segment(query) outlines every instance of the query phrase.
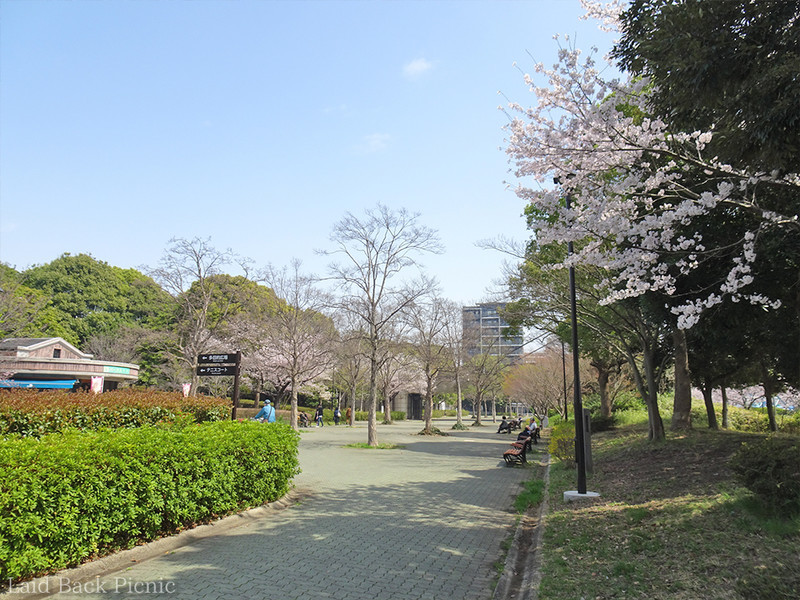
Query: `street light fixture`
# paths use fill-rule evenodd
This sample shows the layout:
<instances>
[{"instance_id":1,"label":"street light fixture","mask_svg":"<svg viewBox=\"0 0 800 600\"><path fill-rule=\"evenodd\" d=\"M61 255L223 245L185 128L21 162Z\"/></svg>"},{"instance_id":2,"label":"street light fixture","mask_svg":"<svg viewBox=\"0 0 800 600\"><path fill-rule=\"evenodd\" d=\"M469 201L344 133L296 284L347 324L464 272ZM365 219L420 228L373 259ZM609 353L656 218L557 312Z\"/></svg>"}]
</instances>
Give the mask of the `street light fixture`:
<instances>
[{"instance_id":1,"label":"street light fixture","mask_svg":"<svg viewBox=\"0 0 800 600\"><path fill-rule=\"evenodd\" d=\"M586 480L586 470L584 424L579 367L579 351L578 346L576 292L575 273L572 263L569 268L569 282L571 317L574 382L574 408L576 459L578 475L577 480L577 493L583 496L587 495ZM565 196L566 207L568 211L571 207L571 193L568 189ZM568 241L568 257L574 254L573 241ZM561 179L556 176L553 183L560 185Z\"/></svg>"}]
</instances>

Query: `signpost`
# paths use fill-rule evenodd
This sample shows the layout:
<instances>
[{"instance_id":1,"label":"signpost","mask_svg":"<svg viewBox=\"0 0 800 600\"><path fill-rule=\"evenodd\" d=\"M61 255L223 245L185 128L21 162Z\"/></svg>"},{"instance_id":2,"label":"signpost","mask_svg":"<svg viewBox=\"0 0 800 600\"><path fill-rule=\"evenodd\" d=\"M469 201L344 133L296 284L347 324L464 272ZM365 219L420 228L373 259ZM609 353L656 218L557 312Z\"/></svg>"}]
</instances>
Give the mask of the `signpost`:
<instances>
[{"instance_id":1,"label":"signpost","mask_svg":"<svg viewBox=\"0 0 800 600\"><path fill-rule=\"evenodd\" d=\"M197 366L197 375L204 376L236 376L237 372L237 365L225 365L221 366L211 365Z\"/></svg>"},{"instance_id":2,"label":"signpost","mask_svg":"<svg viewBox=\"0 0 800 600\"><path fill-rule=\"evenodd\" d=\"M210 363L214 364L237 363L240 353L235 353L205 354L198 355L198 364L205 364Z\"/></svg>"},{"instance_id":3,"label":"signpost","mask_svg":"<svg viewBox=\"0 0 800 600\"><path fill-rule=\"evenodd\" d=\"M239 407L239 385L240 373L241 351L233 353L203 354L199 355L197 360L198 364L196 372L198 376L234 376L233 403L231 419L235 420L238 407Z\"/></svg>"}]
</instances>

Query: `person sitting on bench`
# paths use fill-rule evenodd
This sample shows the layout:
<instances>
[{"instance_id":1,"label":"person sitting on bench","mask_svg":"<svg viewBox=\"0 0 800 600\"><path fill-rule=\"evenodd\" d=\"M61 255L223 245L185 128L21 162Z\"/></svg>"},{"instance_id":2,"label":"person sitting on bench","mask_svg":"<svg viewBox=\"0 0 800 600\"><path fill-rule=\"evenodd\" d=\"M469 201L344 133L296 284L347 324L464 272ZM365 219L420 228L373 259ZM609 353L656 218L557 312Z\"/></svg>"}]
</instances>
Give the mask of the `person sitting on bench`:
<instances>
[{"instance_id":1,"label":"person sitting on bench","mask_svg":"<svg viewBox=\"0 0 800 600\"><path fill-rule=\"evenodd\" d=\"M497 432L498 433L510 433L511 431L511 426L509 422L507 420L505 416L503 416Z\"/></svg>"},{"instance_id":2,"label":"person sitting on bench","mask_svg":"<svg viewBox=\"0 0 800 600\"><path fill-rule=\"evenodd\" d=\"M532 443L538 443L537 441L536 430L532 428L531 424L526 427L518 434L517 441L524 442L530 450Z\"/></svg>"},{"instance_id":3,"label":"person sitting on bench","mask_svg":"<svg viewBox=\"0 0 800 600\"><path fill-rule=\"evenodd\" d=\"M540 438L540 429L535 417L532 417L528 426L532 433L533 443L538 443L538 439Z\"/></svg>"}]
</instances>

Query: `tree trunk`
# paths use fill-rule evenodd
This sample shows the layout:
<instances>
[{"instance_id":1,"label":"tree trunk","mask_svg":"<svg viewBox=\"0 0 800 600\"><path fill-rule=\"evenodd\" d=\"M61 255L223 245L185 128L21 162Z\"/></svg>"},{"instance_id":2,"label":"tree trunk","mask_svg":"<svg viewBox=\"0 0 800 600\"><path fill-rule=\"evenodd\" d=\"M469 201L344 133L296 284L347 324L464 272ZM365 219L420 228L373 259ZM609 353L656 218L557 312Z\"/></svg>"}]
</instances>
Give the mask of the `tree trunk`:
<instances>
[{"instance_id":1,"label":"tree trunk","mask_svg":"<svg viewBox=\"0 0 800 600\"><path fill-rule=\"evenodd\" d=\"M432 381L429 377L426 383L425 406L424 417L425 421L424 430L423 430L425 434L432 434L432 416L433 404Z\"/></svg>"},{"instance_id":2,"label":"tree trunk","mask_svg":"<svg viewBox=\"0 0 800 600\"><path fill-rule=\"evenodd\" d=\"M764 389L770 431L774 432L778 431L773 400L773 384L767 367L762 362L762 385Z\"/></svg>"},{"instance_id":3,"label":"tree trunk","mask_svg":"<svg viewBox=\"0 0 800 600\"><path fill-rule=\"evenodd\" d=\"M370 377L369 388L368 411L368 445L374 447L378 445L377 430L377 381L376 377L378 369L377 351L377 347L374 346L370 358Z\"/></svg>"},{"instance_id":4,"label":"tree trunk","mask_svg":"<svg viewBox=\"0 0 800 600\"><path fill-rule=\"evenodd\" d=\"M192 361L191 370L192 370L190 384L191 382L190 392L190 396L195 397L197 396L199 383L200 379L197 373L198 362L197 361L197 356L195 355Z\"/></svg>"},{"instance_id":5,"label":"tree trunk","mask_svg":"<svg viewBox=\"0 0 800 600\"><path fill-rule=\"evenodd\" d=\"M392 423L390 402L390 393L387 385L383 391L384 405L383 403L384 413L384 423L388 424Z\"/></svg>"},{"instance_id":6,"label":"tree trunk","mask_svg":"<svg viewBox=\"0 0 800 600\"><path fill-rule=\"evenodd\" d=\"M716 417L715 408L713 402L713 385L709 382L705 382L702 389L707 415L708 423L708 428L715 430L719 429L718 423Z\"/></svg>"},{"instance_id":7,"label":"tree trunk","mask_svg":"<svg viewBox=\"0 0 800 600\"><path fill-rule=\"evenodd\" d=\"M475 417L475 424L479 426L482 424L482 405L483 401L482 398L482 394L476 392L474 401Z\"/></svg>"},{"instance_id":8,"label":"tree trunk","mask_svg":"<svg viewBox=\"0 0 800 600\"><path fill-rule=\"evenodd\" d=\"M456 372L455 380L457 391L457 425L459 428L463 427L461 410L462 412L462 394L460 378Z\"/></svg>"},{"instance_id":9,"label":"tree trunk","mask_svg":"<svg viewBox=\"0 0 800 600\"><path fill-rule=\"evenodd\" d=\"M728 402L726 386L724 382L721 386L722 406L722 426L725 430L729 428L729 417Z\"/></svg>"},{"instance_id":10,"label":"tree trunk","mask_svg":"<svg viewBox=\"0 0 800 600\"><path fill-rule=\"evenodd\" d=\"M598 371L598 375L597 379L600 398L600 413L603 418L611 418L612 414L612 405L608 390L608 384L610 377L610 371L606 368L598 367L595 363L595 367Z\"/></svg>"},{"instance_id":11,"label":"tree trunk","mask_svg":"<svg viewBox=\"0 0 800 600\"><path fill-rule=\"evenodd\" d=\"M349 422L349 426L353 427L355 423L356 403L356 397L357 385L354 380L350 393L350 402L351 412Z\"/></svg>"},{"instance_id":12,"label":"tree trunk","mask_svg":"<svg viewBox=\"0 0 800 600\"><path fill-rule=\"evenodd\" d=\"M675 382L673 412L671 424L672 431L691 429L691 384L688 357L688 352L685 331L677 328L673 333Z\"/></svg>"},{"instance_id":13,"label":"tree trunk","mask_svg":"<svg viewBox=\"0 0 800 600\"><path fill-rule=\"evenodd\" d=\"M655 379L655 369L653 353L649 348L645 348L643 355L645 376L646 378L646 393L645 397L648 413L648 422L649 426L648 437L649 441L661 441L665 440L665 431L658 404L657 387Z\"/></svg>"},{"instance_id":14,"label":"tree trunk","mask_svg":"<svg viewBox=\"0 0 800 600\"><path fill-rule=\"evenodd\" d=\"M298 396L296 386L294 382L292 382L291 387L291 409L290 424L293 430L297 431L299 430L298 423ZM274 409L277 410L277 405Z\"/></svg>"}]
</instances>

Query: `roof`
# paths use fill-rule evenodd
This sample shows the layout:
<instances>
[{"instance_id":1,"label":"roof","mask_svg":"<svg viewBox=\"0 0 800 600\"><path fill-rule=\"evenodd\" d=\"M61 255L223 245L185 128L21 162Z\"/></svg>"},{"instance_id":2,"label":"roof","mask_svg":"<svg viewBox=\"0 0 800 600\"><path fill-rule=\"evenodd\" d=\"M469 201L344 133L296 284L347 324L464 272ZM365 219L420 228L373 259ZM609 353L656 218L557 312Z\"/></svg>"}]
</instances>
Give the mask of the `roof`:
<instances>
[{"instance_id":1,"label":"roof","mask_svg":"<svg viewBox=\"0 0 800 600\"><path fill-rule=\"evenodd\" d=\"M0 340L0 350L13 350L19 348L28 348L32 346L40 344L49 340L60 339L62 338L8 338L6 339Z\"/></svg>"},{"instance_id":2,"label":"roof","mask_svg":"<svg viewBox=\"0 0 800 600\"><path fill-rule=\"evenodd\" d=\"M47 346L57 344L68 348L78 355L90 360L94 356L81 351L61 337L51 337L49 338L8 338L0 341L0 350L21 350L32 351Z\"/></svg>"}]
</instances>

